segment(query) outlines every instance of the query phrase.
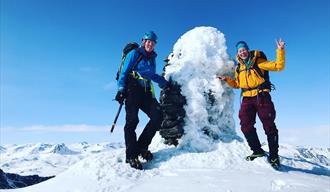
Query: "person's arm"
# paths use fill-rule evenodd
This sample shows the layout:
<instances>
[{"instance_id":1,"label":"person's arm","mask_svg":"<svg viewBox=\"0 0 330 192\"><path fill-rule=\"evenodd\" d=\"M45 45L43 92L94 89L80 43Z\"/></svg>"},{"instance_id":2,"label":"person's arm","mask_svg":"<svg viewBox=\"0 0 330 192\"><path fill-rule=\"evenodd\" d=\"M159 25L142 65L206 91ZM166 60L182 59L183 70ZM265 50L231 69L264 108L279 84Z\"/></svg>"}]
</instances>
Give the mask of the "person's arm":
<instances>
[{"instance_id":1,"label":"person's arm","mask_svg":"<svg viewBox=\"0 0 330 192\"><path fill-rule=\"evenodd\" d=\"M218 76L217 78L223 81L227 82L228 85L233 88L240 88L239 86L238 77L237 77L238 75L236 71L235 72L235 79L230 78L232 77L226 76Z\"/></svg>"},{"instance_id":2,"label":"person's arm","mask_svg":"<svg viewBox=\"0 0 330 192\"><path fill-rule=\"evenodd\" d=\"M285 67L285 52L284 47L285 43L281 38L278 42L276 39L277 48L276 53L276 61L265 61L258 64L259 68L269 71L280 71L284 69Z\"/></svg>"},{"instance_id":3,"label":"person's arm","mask_svg":"<svg viewBox=\"0 0 330 192\"><path fill-rule=\"evenodd\" d=\"M150 78L151 80L157 83L158 83L159 87L161 88L165 87L168 83L168 82L164 77L159 75L155 73L151 75Z\"/></svg>"},{"instance_id":4,"label":"person's arm","mask_svg":"<svg viewBox=\"0 0 330 192\"><path fill-rule=\"evenodd\" d=\"M168 82L164 77L157 74L156 71L156 69L155 58L152 62L149 70L143 72L143 73L141 72L140 74L143 78L154 81L154 82L158 83L159 87L162 88L168 84Z\"/></svg>"},{"instance_id":5,"label":"person's arm","mask_svg":"<svg viewBox=\"0 0 330 192\"><path fill-rule=\"evenodd\" d=\"M235 80L231 78L228 76L226 76L226 80L225 80L228 84L230 86L233 88L240 88L239 85L238 81L235 79Z\"/></svg>"}]
</instances>

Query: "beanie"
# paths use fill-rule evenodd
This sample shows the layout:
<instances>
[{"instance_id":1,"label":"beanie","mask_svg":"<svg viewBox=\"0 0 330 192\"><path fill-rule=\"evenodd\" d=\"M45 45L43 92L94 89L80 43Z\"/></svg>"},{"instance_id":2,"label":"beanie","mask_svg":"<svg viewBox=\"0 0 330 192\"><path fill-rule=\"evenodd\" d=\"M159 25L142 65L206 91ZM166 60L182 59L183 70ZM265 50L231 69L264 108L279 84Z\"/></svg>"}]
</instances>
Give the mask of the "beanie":
<instances>
[{"instance_id":1,"label":"beanie","mask_svg":"<svg viewBox=\"0 0 330 192\"><path fill-rule=\"evenodd\" d=\"M240 41L236 43L236 50L237 52L239 48L247 48L245 49L249 50L249 48L246 42L244 41Z\"/></svg>"}]
</instances>

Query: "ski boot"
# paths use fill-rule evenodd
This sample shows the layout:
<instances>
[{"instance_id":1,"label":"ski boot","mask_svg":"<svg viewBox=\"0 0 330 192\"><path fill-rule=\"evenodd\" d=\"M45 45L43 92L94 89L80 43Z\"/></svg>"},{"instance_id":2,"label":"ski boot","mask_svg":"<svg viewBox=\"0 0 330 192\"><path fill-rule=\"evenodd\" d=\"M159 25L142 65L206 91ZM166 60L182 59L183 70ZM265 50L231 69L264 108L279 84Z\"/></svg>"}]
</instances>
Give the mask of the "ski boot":
<instances>
[{"instance_id":1,"label":"ski boot","mask_svg":"<svg viewBox=\"0 0 330 192\"><path fill-rule=\"evenodd\" d=\"M153 158L153 154L148 150L143 150L140 154L142 158L148 162L152 160Z\"/></svg>"},{"instance_id":2,"label":"ski boot","mask_svg":"<svg viewBox=\"0 0 330 192\"><path fill-rule=\"evenodd\" d=\"M131 167L135 169L142 170L143 168L141 163L137 157L136 158L126 159L126 163L128 163Z\"/></svg>"},{"instance_id":3,"label":"ski boot","mask_svg":"<svg viewBox=\"0 0 330 192\"><path fill-rule=\"evenodd\" d=\"M260 157L261 157L265 156L265 152L263 151L259 151L261 152L254 152L250 155L246 157L247 162L248 161L252 161L257 158Z\"/></svg>"},{"instance_id":4,"label":"ski boot","mask_svg":"<svg viewBox=\"0 0 330 192\"><path fill-rule=\"evenodd\" d=\"M247 162L248 161L252 161L256 158L265 156L265 152L264 151L261 147L261 146L257 133L254 131L247 133L244 134L250 148L253 152L252 154L246 157Z\"/></svg>"},{"instance_id":5,"label":"ski boot","mask_svg":"<svg viewBox=\"0 0 330 192\"><path fill-rule=\"evenodd\" d=\"M269 156L268 160L270 164L275 170L279 170L281 166L280 163L279 157L271 158Z\"/></svg>"},{"instance_id":6,"label":"ski boot","mask_svg":"<svg viewBox=\"0 0 330 192\"><path fill-rule=\"evenodd\" d=\"M172 145L177 146L178 144L178 140L175 138L165 138L164 144L168 145Z\"/></svg>"},{"instance_id":7,"label":"ski boot","mask_svg":"<svg viewBox=\"0 0 330 192\"><path fill-rule=\"evenodd\" d=\"M278 142L279 142L278 134L277 132L269 135L267 135L267 137L269 148L269 156L268 160L271 165L275 170L279 170L280 168L280 160L278 154L278 150L279 146Z\"/></svg>"}]
</instances>

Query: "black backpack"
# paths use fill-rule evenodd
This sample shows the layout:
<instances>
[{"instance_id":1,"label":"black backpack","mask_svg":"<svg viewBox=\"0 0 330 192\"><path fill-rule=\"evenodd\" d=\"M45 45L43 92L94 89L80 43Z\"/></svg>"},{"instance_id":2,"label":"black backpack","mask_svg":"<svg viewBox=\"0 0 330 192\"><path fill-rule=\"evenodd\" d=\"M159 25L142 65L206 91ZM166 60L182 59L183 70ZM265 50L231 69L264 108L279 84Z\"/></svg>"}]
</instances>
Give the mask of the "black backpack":
<instances>
[{"instance_id":1,"label":"black backpack","mask_svg":"<svg viewBox=\"0 0 330 192\"><path fill-rule=\"evenodd\" d=\"M126 57L128 53L132 51L132 50L136 50L139 46L138 43L134 42L129 42L131 43L127 43L124 48L122 52L122 57L120 65L116 75L116 79L118 82L119 76L120 74ZM136 62L133 66L132 68L133 70L135 66L142 60L142 56L144 55L140 54Z\"/></svg>"}]
</instances>

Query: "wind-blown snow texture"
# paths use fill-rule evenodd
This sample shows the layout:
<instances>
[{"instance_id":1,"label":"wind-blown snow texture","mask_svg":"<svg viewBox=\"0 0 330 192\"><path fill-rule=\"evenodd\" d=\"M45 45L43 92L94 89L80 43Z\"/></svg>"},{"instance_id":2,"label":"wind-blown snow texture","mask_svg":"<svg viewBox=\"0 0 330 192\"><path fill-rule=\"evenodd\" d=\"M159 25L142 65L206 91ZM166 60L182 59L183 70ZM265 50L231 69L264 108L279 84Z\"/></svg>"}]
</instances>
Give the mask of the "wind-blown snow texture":
<instances>
[{"instance_id":1,"label":"wind-blown snow texture","mask_svg":"<svg viewBox=\"0 0 330 192\"><path fill-rule=\"evenodd\" d=\"M183 35L174 45L173 52L169 58L169 66L166 67L165 76L168 79L172 79L181 85L182 95L186 97L187 103L185 107L186 115L184 128L185 132L180 145L193 151L207 151L212 150L215 146L212 138L218 138L226 142L231 140L237 138L234 127L235 127L233 116L233 104L234 96L233 92L229 87L218 80L216 76L220 74L227 74L233 71L234 63L227 53L227 48L225 42L224 34L212 27L196 27ZM211 138L204 134L204 129L208 130L209 134L213 137Z\"/></svg>"},{"instance_id":2,"label":"wind-blown snow texture","mask_svg":"<svg viewBox=\"0 0 330 192\"><path fill-rule=\"evenodd\" d=\"M245 161L245 156L251 153L247 144L237 137L234 129L233 110L233 93L230 89L215 78L217 74L226 74L232 71L233 64L226 52L225 39L223 34L213 27L198 27L184 34L175 45L173 51L173 56L170 61L171 65L166 68L166 78L172 78L182 86L182 94L187 97L185 134L177 148L163 144L162 138L157 134L151 144L150 149L154 154L154 160L143 164L145 171L135 170L125 163L125 149L124 144L93 144L84 143L72 145L56 145L44 144L17 146L4 146L0 147L1 162L0 166L5 172L37 174L47 176L55 173L56 177L39 184L25 188L11 190L17 192L150 192L180 192L184 191L195 192L264 192L271 191L294 192L330 192L330 148L324 149L297 147L286 145L280 145L279 153L283 167L282 171L274 171L265 158L259 158L251 162ZM212 131L212 137L206 136L203 132L204 127ZM210 100L209 94L214 95L215 101ZM268 146L264 144L263 149L267 152Z\"/></svg>"}]
</instances>

